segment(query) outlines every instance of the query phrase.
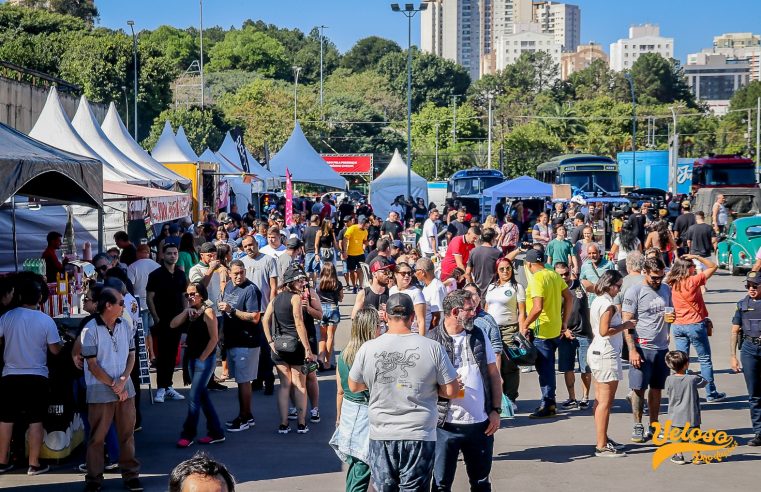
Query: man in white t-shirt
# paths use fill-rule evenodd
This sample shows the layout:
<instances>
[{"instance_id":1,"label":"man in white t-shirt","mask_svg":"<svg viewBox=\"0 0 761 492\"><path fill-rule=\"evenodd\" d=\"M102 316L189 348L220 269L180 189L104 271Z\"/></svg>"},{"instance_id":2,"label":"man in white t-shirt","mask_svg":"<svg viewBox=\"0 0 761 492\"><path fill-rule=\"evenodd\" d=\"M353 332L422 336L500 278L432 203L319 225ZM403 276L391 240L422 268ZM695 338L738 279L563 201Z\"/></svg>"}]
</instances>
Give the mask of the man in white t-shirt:
<instances>
[{"instance_id":1,"label":"man in white t-shirt","mask_svg":"<svg viewBox=\"0 0 761 492\"><path fill-rule=\"evenodd\" d=\"M280 230L277 226L273 226L268 230L267 239L267 245L261 248L260 252L266 255L276 258L285 253L286 249Z\"/></svg>"},{"instance_id":2,"label":"man in white t-shirt","mask_svg":"<svg viewBox=\"0 0 761 492\"><path fill-rule=\"evenodd\" d=\"M429 211L429 218L424 223L422 233L418 245L421 252L424 256L429 258L434 257L438 257L437 239L438 233L436 222L439 218L439 213L437 209L433 209Z\"/></svg>"},{"instance_id":3,"label":"man in white t-shirt","mask_svg":"<svg viewBox=\"0 0 761 492\"><path fill-rule=\"evenodd\" d=\"M429 309L421 290L411 284L413 274L413 270L411 266L404 262L400 262L396 267L395 275L396 285L389 289L389 295L400 293L406 294L412 299L414 307L415 315L412 326L412 332L422 335L426 334L430 325Z\"/></svg>"},{"instance_id":4,"label":"man in white t-shirt","mask_svg":"<svg viewBox=\"0 0 761 492\"><path fill-rule=\"evenodd\" d=\"M471 293L463 290L456 290L445 297L443 304L444 322L432 330L428 336L442 344L457 373L461 388L456 398L448 400L440 399L438 407L439 415L438 421L432 490L451 490L455 475L459 452L463 455L471 490L491 490L489 475L491 470L494 436L500 425L501 401L501 381L494 351L483 330L473 327L477 307L472 301Z\"/></svg>"},{"instance_id":5,"label":"man in white t-shirt","mask_svg":"<svg viewBox=\"0 0 761 492\"><path fill-rule=\"evenodd\" d=\"M428 323L425 329L429 330L440 324L443 302L446 295L446 290L443 283L435 276L435 271L433 262L427 258L419 258L415 265L415 275L419 282L424 286L422 290L423 296L426 302L427 315Z\"/></svg>"}]
</instances>

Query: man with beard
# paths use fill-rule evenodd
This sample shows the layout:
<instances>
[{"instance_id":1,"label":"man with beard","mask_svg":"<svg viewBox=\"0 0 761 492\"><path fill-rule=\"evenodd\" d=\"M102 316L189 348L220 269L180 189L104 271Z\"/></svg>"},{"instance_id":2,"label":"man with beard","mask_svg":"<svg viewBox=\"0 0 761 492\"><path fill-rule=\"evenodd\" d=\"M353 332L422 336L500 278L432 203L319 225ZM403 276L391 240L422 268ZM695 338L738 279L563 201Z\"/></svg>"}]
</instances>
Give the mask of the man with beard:
<instances>
[{"instance_id":1,"label":"man with beard","mask_svg":"<svg viewBox=\"0 0 761 492\"><path fill-rule=\"evenodd\" d=\"M378 258L370 264L371 281L370 286L366 287L358 292L352 311L351 318L353 319L356 313L361 309L369 307L373 307L383 315L385 311L385 305L389 295L389 287L390 277L393 273L394 265L383 258Z\"/></svg>"}]
</instances>

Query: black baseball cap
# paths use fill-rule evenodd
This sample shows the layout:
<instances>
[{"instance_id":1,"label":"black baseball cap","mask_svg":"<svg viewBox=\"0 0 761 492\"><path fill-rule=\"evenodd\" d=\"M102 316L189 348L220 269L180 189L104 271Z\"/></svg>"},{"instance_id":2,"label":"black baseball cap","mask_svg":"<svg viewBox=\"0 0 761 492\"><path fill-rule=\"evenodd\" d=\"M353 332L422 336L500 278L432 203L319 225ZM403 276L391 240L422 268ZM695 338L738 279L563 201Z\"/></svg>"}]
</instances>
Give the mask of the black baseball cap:
<instances>
[{"instance_id":1,"label":"black baseball cap","mask_svg":"<svg viewBox=\"0 0 761 492\"><path fill-rule=\"evenodd\" d=\"M545 256L544 252L534 249L530 249L525 255L524 261L528 263L545 263Z\"/></svg>"},{"instance_id":2,"label":"black baseball cap","mask_svg":"<svg viewBox=\"0 0 761 492\"><path fill-rule=\"evenodd\" d=\"M386 313L391 316L411 317L414 313L414 307L412 299L409 295L402 293L397 293L390 296L389 297L386 303Z\"/></svg>"},{"instance_id":3,"label":"black baseball cap","mask_svg":"<svg viewBox=\"0 0 761 492\"><path fill-rule=\"evenodd\" d=\"M303 246L303 242L297 237L290 237L286 242L286 248L292 250L297 249Z\"/></svg>"}]
</instances>

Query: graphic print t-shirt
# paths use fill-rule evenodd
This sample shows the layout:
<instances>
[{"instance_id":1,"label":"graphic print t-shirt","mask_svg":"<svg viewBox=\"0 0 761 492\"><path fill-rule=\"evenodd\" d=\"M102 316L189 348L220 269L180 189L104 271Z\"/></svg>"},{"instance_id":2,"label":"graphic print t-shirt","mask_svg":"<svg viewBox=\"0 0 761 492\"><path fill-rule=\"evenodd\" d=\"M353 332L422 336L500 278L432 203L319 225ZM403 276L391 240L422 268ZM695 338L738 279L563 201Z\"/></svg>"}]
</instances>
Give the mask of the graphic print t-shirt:
<instances>
[{"instance_id":1,"label":"graphic print t-shirt","mask_svg":"<svg viewBox=\"0 0 761 492\"><path fill-rule=\"evenodd\" d=\"M356 355L349 376L353 380L366 385L370 392L369 410L370 440L411 440L436 441L438 386L453 382L457 375L442 346L437 342L416 334L396 335L387 333L362 345Z\"/></svg>"}]
</instances>

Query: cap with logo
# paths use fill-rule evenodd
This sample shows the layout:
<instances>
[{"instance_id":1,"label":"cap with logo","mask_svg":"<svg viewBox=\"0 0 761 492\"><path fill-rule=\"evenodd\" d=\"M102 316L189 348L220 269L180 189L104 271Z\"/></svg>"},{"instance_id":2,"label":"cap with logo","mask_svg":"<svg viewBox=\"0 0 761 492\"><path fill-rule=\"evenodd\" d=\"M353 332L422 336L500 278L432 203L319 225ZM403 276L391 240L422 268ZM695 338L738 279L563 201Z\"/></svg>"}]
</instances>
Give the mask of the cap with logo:
<instances>
[{"instance_id":1,"label":"cap with logo","mask_svg":"<svg viewBox=\"0 0 761 492\"><path fill-rule=\"evenodd\" d=\"M543 251L539 251L535 249L530 249L525 255L525 261L529 263L545 263L545 255Z\"/></svg>"},{"instance_id":2,"label":"cap with logo","mask_svg":"<svg viewBox=\"0 0 761 492\"><path fill-rule=\"evenodd\" d=\"M761 283L761 272L753 271L752 271L747 274L746 279L746 283L750 283L756 285L760 285Z\"/></svg>"},{"instance_id":3,"label":"cap with logo","mask_svg":"<svg viewBox=\"0 0 761 492\"><path fill-rule=\"evenodd\" d=\"M302 279L306 279L307 277L305 273L299 265L293 263L289 265L283 275L283 282L286 284Z\"/></svg>"},{"instance_id":4,"label":"cap with logo","mask_svg":"<svg viewBox=\"0 0 761 492\"><path fill-rule=\"evenodd\" d=\"M371 263L370 268L370 272L373 273L383 270L393 270L394 264L382 258L378 258Z\"/></svg>"}]
</instances>

